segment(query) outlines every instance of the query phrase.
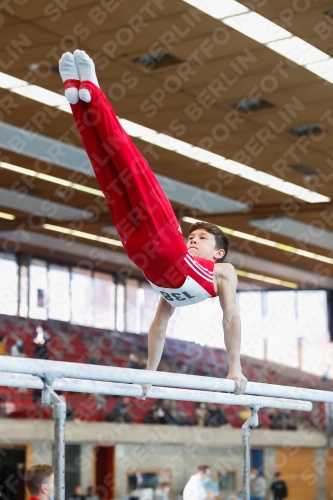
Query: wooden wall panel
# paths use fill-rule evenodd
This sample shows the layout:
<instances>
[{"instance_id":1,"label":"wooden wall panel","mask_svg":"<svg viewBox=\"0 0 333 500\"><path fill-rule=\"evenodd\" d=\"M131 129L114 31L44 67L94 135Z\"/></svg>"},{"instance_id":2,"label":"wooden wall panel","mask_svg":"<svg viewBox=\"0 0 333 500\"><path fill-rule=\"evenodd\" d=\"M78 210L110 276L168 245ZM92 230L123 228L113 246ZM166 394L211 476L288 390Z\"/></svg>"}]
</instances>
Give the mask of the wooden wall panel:
<instances>
[{"instance_id":1,"label":"wooden wall panel","mask_svg":"<svg viewBox=\"0 0 333 500\"><path fill-rule=\"evenodd\" d=\"M315 458L315 449L307 448L295 448L279 447L276 451L276 470L282 473L283 479L287 485L289 494L288 497L293 500L316 500L316 481Z\"/></svg>"},{"instance_id":2,"label":"wooden wall panel","mask_svg":"<svg viewBox=\"0 0 333 500\"><path fill-rule=\"evenodd\" d=\"M325 450L326 466L326 500L333 500L333 449L331 448L330 448Z\"/></svg>"}]
</instances>

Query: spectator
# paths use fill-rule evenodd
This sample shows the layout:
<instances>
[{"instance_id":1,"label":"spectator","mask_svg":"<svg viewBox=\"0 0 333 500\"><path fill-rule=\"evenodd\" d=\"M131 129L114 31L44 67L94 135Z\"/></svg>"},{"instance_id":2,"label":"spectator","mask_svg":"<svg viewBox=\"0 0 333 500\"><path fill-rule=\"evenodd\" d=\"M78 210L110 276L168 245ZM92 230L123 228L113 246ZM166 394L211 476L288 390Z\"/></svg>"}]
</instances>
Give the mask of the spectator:
<instances>
[{"instance_id":1,"label":"spectator","mask_svg":"<svg viewBox=\"0 0 333 500\"><path fill-rule=\"evenodd\" d=\"M100 365L100 358L96 356L89 355L88 358L87 363L93 365Z\"/></svg>"},{"instance_id":2,"label":"spectator","mask_svg":"<svg viewBox=\"0 0 333 500\"><path fill-rule=\"evenodd\" d=\"M148 361L148 358L146 357L142 357L141 356L140 361L143 367L143 369L146 369Z\"/></svg>"},{"instance_id":3,"label":"spectator","mask_svg":"<svg viewBox=\"0 0 333 500\"><path fill-rule=\"evenodd\" d=\"M265 499L266 491L266 481L263 476L259 476L259 472L256 468L251 470L250 481L250 488L251 500L263 500Z\"/></svg>"},{"instance_id":4,"label":"spectator","mask_svg":"<svg viewBox=\"0 0 333 500\"><path fill-rule=\"evenodd\" d=\"M16 357L25 357L24 350L24 345L22 340L20 339L18 339L15 344L13 344L10 351L10 355Z\"/></svg>"},{"instance_id":5,"label":"spectator","mask_svg":"<svg viewBox=\"0 0 333 500\"><path fill-rule=\"evenodd\" d=\"M187 374L190 372L190 367L189 363L184 361L180 361L175 368L174 371L178 373ZM172 364L174 367L174 362Z\"/></svg>"},{"instance_id":6,"label":"spectator","mask_svg":"<svg viewBox=\"0 0 333 500\"><path fill-rule=\"evenodd\" d=\"M8 400L8 396L6 395L1 395L0 398L0 417L4 418L9 417L16 410L16 406L13 402Z\"/></svg>"},{"instance_id":7,"label":"spectator","mask_svg":"<svg viewBox=\"0 0 333 500\"><path fill-rule=\"evenodd\" d=\"M105 397L101 394L94 393L92 395L95 401L96 408L99 410L105 410L107 406L107 401Z\"/></svg>"},{"instance_id":8,"label":"spectator","mask_svg":"<svg viewBox=\"0 0 333 500\"><path fill-rule=\"evenodd\" d=\"M53 468L49 465L43 464L39 464L29 468L25 474L25 485L28 490L30 494L30 500L38 499L41 500L54 500L54 475Z\"/></svg>"},{"instance_id":9,"label":"spectator","mask_svg":"<svg viewBox=\"0 0 333 500\"><path fill-rule=\"evenodd\" d=\"M284 500L288 498L288 491L287 486L285 482L281 477L281 473L277 472L276 472L273 483L272 482L271 488L270 488L273 493L273 499L276 500Z\"/></svg>"},{"instance_id":10,"label":"spectator","mask_svg":"<svg viewBox=\"0 0 333 500\"><path fill-rule=\"evenodd\" d=\"M43 328L41 326L37 326L36 331L36 336L33 341L35 346L34 357L36 359L49 359L47 343L50 339L50 335L44 332ZM34 403L39 404L41 403L41 389L33 389L32 399Z\"/></svg>"},{"instance_id":11,"label":"spectator","mask_svg":"<svg viewBox=\"0 0 333 500\"><path fill-rule=\"evenodd\" d=\"M132 493L133 490L140 489L142 485L143 481L143 479L142 475L139 471L135 471L137 472L129 473L129 491Z\"/></svg>"},{"instance_id":12,"label":"spectator","mask_svg":"<svg viewBox=\"0 0 333 500\"><path fill-rule=\"evenodd\" d=\"M271 424L270 425L271 429L286 430L297 430L297 423L294 417L288 411L284 410L270 409L268 415L270 419Z\"/></svg>"},{"instance_id":13,"label":"spectator","mask_svg":"<svg viewBox=\"0 0 333 500\"><path fill-rule=\"evenodd\" d=\"M86 496L84 495L83 494L81 486L76 486L74 490L73 496L72 494L69 499L70 500L86 500Z\"/></svg>"},{"instance_id":14,"label":"spectator","mask_svg":"<svg viewBox=\"0 0 333 500\"><path fill-rule=\"evenodd\" d=\"M161 424L166 424L168 423L167 418L167 413L166 408L165 401L161 399L160 399L151 407L152 423Z\"/></svg>"},{"instance_id":15,"label":"spectator","mask_svg":"<svg viewBox=\"0 0 333 500\"><path fill-rule=\"evenodd\" d=\"M270 428L273 429L277 429L278 427L278 422L279 418L277 409L273 408L272 408L268 410L268 417L270 421Z\"/></svg>"},{"instance_id":16,"label":"spectator","mask_svg":"<svg viewBox=\"0 0 333 500\"><path fill-rule=\"evenodd\" d=\"M185 487L183 493L183 500L208 500L209 495L204 486L202 482L204 478L209 477L210 473L210 468L206 465L201 465L197 467L197 474L192 475Z\"/></svg>"},{"instance_id":17,"label":"spectator","mask_svg":"<svg viewBox=\"0 0 333 500\"><path fill-rule=\"evenodd\" d=\"M209 416L209 411L208 411L206 403L202 403L198 402L195 407L195 421L196 425L201 426L205 426L207 420Z\"/></svg>"},{"instance_id":18,"label":"spectator","mask_svg":"<svg viewBox=\"0 0 333 500\"><path fill-rule=\"evenodd\" d=\"M109 414L106 417L106 421L111 422L126 423L130 423L133 421L132 420L128 412L128 407L130 400L128 397L121 397Z\"/></svg>"},{"instance_id":19,"label":"spectator","mask_svg":"<svg viewBox=\"0 0 333 500\"><path fill-rule=\"evenodd\" d=\"M297 422L295 416L291 415L291 414L286 412L285 415L286 430L297 430Z\"/></svg>"},{"instance_id":20,"label":"spectator","mask_svg":"<svg viewBox=\"0 0 333 500\"><path fill-rule=\"evenodd\" d=\"M33 342L35 346L34 358L37 359L49 359L49 357L47 343L50 339L51 338L49 334L44 332L43 328L39 325L36 329L36 336L33 341Z\"/></svg>"},{"instance_id":21,"label":"spectator","mask_svg":"<svg viewBox=\"0 0 333 500\"><path fill-rule=\"evenodd\" d=\"M169 483L164 482L159 484L155 491L155 500L168 500L170 489Z\"/></svg>"},{"instance_id":22,"label":"spectator","mask_svg":"<svg viewBox=\"0 0 333 500\"><path fill-rule=\"evenodd\" d=\"M212 496L214 497L218 495L219 491L219 487L218 483L216 483L212 482L210 477L211 475L211 469L207 468L205 477L202 479L202 483L204 487L208 493L210 497Z\"/></svg>"},{"instance_id":23,"label":"spectator","mask_svg":"<svg viewBox=\"0 0 333 500\"><path fill-rule=\"evenodd\" d=\"M95 488L93 486L89 486L88 488L87 486L86 500L100 500L98 496L97 496L95 492Z\"/></svg>"},{"instance_id":24,"label":"spectator","mask_svg":"<svg viewBox=\"0 0 333 500\"><path fill-rule=\"evenodd\" d=\"M281 430L285 430L287 427L287 425L288 417L286 412L282 410L280 410L277 412L276 421L277 429Z\"/></svg>"},{"instance_id":25,"label":"spectator","mask_svg":"<svg viewBox=\"0 0 333 500\"><path fill-rule=\"evenodd\" d=\"M145 367L143 363L141 363L138 357L135 353L131 353L129 356L129 368L136 369L144 369Z\"/></svg>"},{"instance_id":26,"label":"spectator","mask_svg":"<svg viewBox=\"0 0 333 500\"><path fill-rule=\"evenodd\" d=\"M251 409L248 407L242 407L242 408L239 412L239 414L238 414L242 421L243 422L247 421L251 416Z\"/></svg>"},{"instance_id":27,"label":"spectator","mask_svg":"<svg viewBox=\"0 0 333 500\"><path fill-rule=\"evenodd\" d=\"M330 380L330 365L326 364L326 365L323 370L322 379L322 381L326 382Z\"/></svg>"},{"instance_id":28,"label":"spectator","mask_svg":"<svg viewBox=\"0 0 333 500\"><path fill-rule=\"evenodd\" d=\"M168 413L167 419L169 424L174 425L192 425L192 424L188 419L186 414L184 413L179 405L176 400L171 400L169 404Z\"/></svg>"},{"instance_id":29,"label":"spectator","mask_svg":"<svg viewBox=\"0 0 333 500\"><path fill-rule=\"evenodd\" d=\"M209 414L206 421L207 426L213 427L217 427L225 425L229 423L225 413L224 412L220 407L212 403L211 403L207 405L207 407Z\"/></svg>"},{"instance_id":30,"label":"spectator","mask_svg":"<svg viewBox=\"0 0 333 500\"><path fill-rule=\"evenodd\" d=\"M0 355L7 355L7 352L5 344L5 340L3 335L0 335Z\"/></svg>"}]
</instances>

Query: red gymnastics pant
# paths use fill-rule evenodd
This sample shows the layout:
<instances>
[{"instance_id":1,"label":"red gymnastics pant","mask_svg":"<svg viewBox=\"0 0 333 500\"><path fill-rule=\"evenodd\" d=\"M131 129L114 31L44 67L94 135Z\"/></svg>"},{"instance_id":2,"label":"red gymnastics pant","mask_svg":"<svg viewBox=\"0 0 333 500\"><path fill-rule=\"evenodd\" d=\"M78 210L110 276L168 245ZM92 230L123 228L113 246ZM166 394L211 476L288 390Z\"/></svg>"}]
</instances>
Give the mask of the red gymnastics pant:
<instances>
[{"instance_id":1,"label":"red gymnastics pant","mask_svg":"<svg viewBox=\"0 0 333 500\"><path fill-rule=\"evenodd\" d=\"M65 84L65 88L74 86L88 89L92 97L89 103L79 100L77 104L70 106L86 151L93 167L97 179L103 192L116 228L128 257L143 271L148 280L160 287L178 288L185 282L185 274L178 268L177 263L181 264L187 253L187 248L177 220L170 203L149 166L120 124L110 104L100 88L88 81L80 82L70 79Z\"/></svg>"}]
</instances>

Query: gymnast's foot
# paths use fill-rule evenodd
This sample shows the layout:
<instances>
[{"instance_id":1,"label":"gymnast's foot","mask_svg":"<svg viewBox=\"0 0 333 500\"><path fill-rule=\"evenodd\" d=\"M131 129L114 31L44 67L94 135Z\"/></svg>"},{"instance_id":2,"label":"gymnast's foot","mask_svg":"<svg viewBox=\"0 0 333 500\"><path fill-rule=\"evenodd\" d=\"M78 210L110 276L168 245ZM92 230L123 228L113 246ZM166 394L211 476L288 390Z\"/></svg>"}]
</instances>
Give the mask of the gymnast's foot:
<instances>
[{"instance_id":1,"label":"gymnast's foot","mask_svg":"<svg viewBox=\"0 0 333 500\"><path fill-rule=\"evenodd\" d=\"M92 59L83 51L79 50L75 50L73 55L74 55L75 60L77 68L80 78L81 82L85 81L89 81L93 83L99 87L99 86L95 70L95 65ZM91 102L91 95L88 89L80 88L79 91L79 98L86 102Z\"/></svg>"},{"instance_id":2,"label":"gymnast's foot","mask_svg":"<svg viewBox=\"0 0 333 500\"><path fill-rule=\"evenodd\" d=\"M80 79L73 54L66 52L62 56L59 62L59 69L62 80L65 82L68 80L76 80L79 82ZM75 87L73 81L73 85L65 89L65 95L70 104L76 104L79 99L79 90Z\"/></svg>"}]
</instances>

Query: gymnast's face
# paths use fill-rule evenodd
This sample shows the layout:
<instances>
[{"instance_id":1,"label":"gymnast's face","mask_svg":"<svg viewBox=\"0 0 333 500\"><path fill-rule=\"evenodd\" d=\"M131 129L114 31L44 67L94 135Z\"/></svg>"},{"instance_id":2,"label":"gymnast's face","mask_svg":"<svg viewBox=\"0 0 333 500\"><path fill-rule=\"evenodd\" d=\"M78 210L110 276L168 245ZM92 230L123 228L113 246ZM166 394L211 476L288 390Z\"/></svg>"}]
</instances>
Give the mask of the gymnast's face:
<instances>
[{"instance_id":1,"label":"gymnast's face","mask_svg":"<svg viewBox=\"0 0 333 500\"><path fill-rule=\"evenodd\" d=\"M209 233L203 229L197 229L190 234L188 238L187 247L190 253L194 256L200 257L208 260L215 261L218 259L222 258L224 254L224 250L216 248L216 242L215 238L213 234Z\"/></svg>"}]
</instances>

